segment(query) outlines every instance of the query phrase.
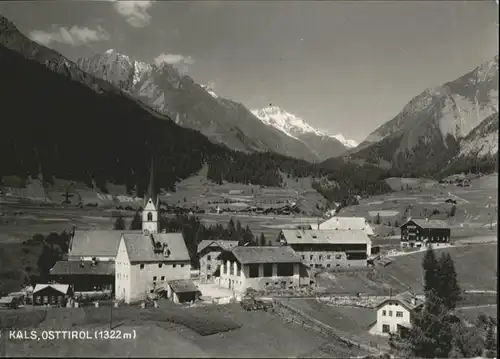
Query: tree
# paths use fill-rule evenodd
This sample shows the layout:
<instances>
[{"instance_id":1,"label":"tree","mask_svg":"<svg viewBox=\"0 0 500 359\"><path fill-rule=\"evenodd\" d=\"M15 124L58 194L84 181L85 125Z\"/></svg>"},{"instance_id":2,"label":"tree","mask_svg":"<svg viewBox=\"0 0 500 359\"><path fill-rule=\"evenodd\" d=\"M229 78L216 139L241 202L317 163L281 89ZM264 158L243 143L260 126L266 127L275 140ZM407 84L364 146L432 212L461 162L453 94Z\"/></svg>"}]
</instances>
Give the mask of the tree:
<instances>
[{"instance_id":1,"label":"tree","mask_svg":"<svg viewBox=\"0 0 500 359\"><path fill-rule=\"evenodd\" d=\"M457 275L455 270L454 263L449 253L443 253L440 257L438 263L438 280L440 284L438 289L438 293L439 297L443 300L443 304L447 310L451 310L455 309L456 305L461 299L461 290L457 279Z\"/></svg>"},{"instance_id":2,"label":"tree","mask_svg":"<svg viewBox=\"0 0 500 359\"><path fill-rule=\"evenodd\" d=\"M491 358L492 358L496 357L497 349L497 338L495 332L495 326L494 324L491 320L488 325L488 328L486 334L485 345L486 353L486 357Z\"/></svg>"},{"instance_id":3,"label":"tree","mask_svg":"<svg viewBox=\"0 0 500 359\"><path fill-rule=\"evenodd\" d=\"M453 336L452 343L452 347L449 354L449 358L466 358L479 357L482 355L484 346L484 340L478 328L473 326L472 327L468 327L462 323L458 323L453 326L452 330Z\"/></svg>"},{"instance_id":4,"label":"tree","mask_svg":"<svg viewBox=\"0 0 500 359\"><path fill-rule=\"evenodd\" d=\"M375 224L380 225L381 223L380 213L377 213L376 219L375 220Z\"/></svg>"},{"instance_id":5,"label":"tree","mask_svg":"<svg viewBox=\"0 0 500 359\"><path fill-rule=\"evenodd\" d=\"M130 230L141 230L142 228L142 219L141 215L139 211L136 211L136 212L130 225Z\"/></svg>"},{"instance_id":6,"label":"tree","mask_svg":"<svg viewBox=\"0 0 500 359\"><path fill-rule=\"evenodd\" d=\"M439 278L438 276L439 264L435 256L435 254L431 246L429 246L426 252L422 261L422 266L424 274L424 292L427 300L430 295L430 293L434 291L436 295L440 293L439 288Z\"/></svg>"},{"instance_id":7,"label":"tree","mask_svg":"<svg viewBox=\"0 0 500 359\"><path fill-rule=\"evenodd\" d=\"M119 215L119 216L116 220L114 224L114 229L117 230L125 230L125 223L124 219L122 215Z\"/></svg>"},{"instance_id":8,"label":"tree","mask_svg":"<svg viewBox=\"0 0 500 359\"><path fill-rule=\"evenodd\" d=\"M449 217L454 217L456 213L456 205L453 205L450 209L449 213Z\"/></svg>"},{"instance_id":9,"label":"tree","mask_svg":"<svg viewBox=\"0 0 500 359\"><path fill-rule=\"evenodd\" d=\"M259 242L260 240L260 246L266 246L266 239L263 233L261 231Z\"/></svg>"}]
</instances>

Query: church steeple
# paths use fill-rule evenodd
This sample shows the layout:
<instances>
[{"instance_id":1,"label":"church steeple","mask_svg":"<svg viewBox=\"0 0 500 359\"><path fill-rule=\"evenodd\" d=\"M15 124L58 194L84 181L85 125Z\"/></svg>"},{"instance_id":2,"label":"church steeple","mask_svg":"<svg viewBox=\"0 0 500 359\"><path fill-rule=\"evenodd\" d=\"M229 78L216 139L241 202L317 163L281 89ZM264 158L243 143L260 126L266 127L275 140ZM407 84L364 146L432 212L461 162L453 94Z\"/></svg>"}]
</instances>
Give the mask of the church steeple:
<instances>
[{"instance_id":1,"label":"church steeple","mask_svg":"<svg viewBox=\"0 0 500 359\"><path fill-rule=\"evenodd\" d=\"M143 220L143 232L154 233L158 233L158 218L159 202L159 198L156 193L155 183L154 160L154 156L151 161L150 174L150 179L149 186L147 192L145 196L144 209L142 214Z\"/></svg>"}]
</instances>

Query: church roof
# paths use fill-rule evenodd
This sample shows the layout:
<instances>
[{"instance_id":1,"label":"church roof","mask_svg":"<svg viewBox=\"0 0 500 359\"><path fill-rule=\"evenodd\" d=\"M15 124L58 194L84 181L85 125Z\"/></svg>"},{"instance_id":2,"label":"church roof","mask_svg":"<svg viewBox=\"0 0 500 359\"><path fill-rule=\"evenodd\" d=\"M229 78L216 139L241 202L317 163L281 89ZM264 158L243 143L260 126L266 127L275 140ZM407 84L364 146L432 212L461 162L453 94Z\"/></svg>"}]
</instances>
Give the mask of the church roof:
<instances>
[{"instance_id":1,"label":"church roof","mask_svg":"<svg viewBox=\"0 0 500 359\"><path fill-rule=\"evenodd\" d=\"M68 254L68 258L75 257L116 257L121 235L124 231L114 230L81 230L83 231L76 230L74 238L72 238L70 245L70 250ZM141 231L128 231L128 233L141 233Z\"/></svg>"},{"instance_id":2,"label":"church roof","mask_svg":"<svg viewBox=\"0 0 500 359\"><path fill-rule=\"evenodd\" d=\"M190 256L185 243L182 233L158 233L146 235L139 233L123 233L123 237L127 250L130 262L165 262L190 261ZM154 251L153 239L156 242L166 245L170 252L168 257Z\"/></svg>"}]
</instances>

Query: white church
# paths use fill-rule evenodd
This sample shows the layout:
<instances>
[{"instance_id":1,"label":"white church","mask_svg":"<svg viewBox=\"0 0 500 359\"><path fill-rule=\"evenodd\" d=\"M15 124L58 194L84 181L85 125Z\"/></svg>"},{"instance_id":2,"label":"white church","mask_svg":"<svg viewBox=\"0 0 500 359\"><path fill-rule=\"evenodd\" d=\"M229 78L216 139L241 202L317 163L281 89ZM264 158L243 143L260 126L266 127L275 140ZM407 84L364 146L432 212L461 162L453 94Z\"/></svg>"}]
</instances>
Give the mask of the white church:
<instances>
[{"instance_id":1,"label":"white church","mask_svg":"<svg viewBox=\"0 0 500 359\"><path fill-rule=\"evenodd\" d=\"M159 199L154 190L154 177L152 164L150 182L147 194L145 198L142 214L142 230L130 231L105 230L93 231L75 231L71 240L68 256L68 261L89 261L93 263L106 262L114 262L115 283L114 288L116 299L129 303L138 302L158 293L162 293L177 302L195 300L198 289L190 280L191 260L182 233L159 233Z\"/></svg>"}]
</instances>

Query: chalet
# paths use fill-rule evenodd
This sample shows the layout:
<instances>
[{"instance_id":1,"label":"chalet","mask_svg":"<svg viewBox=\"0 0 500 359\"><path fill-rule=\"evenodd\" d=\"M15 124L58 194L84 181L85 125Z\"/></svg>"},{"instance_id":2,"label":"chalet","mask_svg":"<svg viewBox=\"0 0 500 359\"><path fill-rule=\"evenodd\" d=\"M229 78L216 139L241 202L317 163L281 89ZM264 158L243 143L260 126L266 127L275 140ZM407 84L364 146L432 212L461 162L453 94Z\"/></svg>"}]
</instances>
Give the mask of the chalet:
<instances>
[{"instance_id":1,"label":"chalet","mask_svg":"<svg viewBox=\"0 0 500 359\"><path fill-rule=\"evenodd\" d=\"M33 291L33 301L34 305L65 305L65 301L73 295L72 288L67 284L37 284Z\"/></svg>"},{"instance_id":2,"label":"chalet","mask_svg":"<svg viewBox=\"0 0 500 359\"><path fill-rule=\"evenodd\" d=\"M99 291L110 292L114 291L115 269L115 265L114 261L107 261L101 262L97 260L92 261L58 261L50 271L50 278L56 282L69 284L75 292L94 291Z\"/></svg>"},{"instance_id":3,"label":"chalet","mask_svg":"<svg viewBox=\"0 0 500 359\"><path fill-rule=\"evenodd\" d=\"M374 234L373 230L368 222L365 218L361 217L332 217L319 224L318 229L323 230L360 230L365 232L369 236L373 236Z\"/></svg>"},{"instance_id":4,"label":"chalet","mask_svg":"<svg viewBox=\"0 0 500 359\"><path fill-rule=\"evenodd\" d=\"M224 251L230 251L238 245L238 241L214 240L202 240L198 246L197 253L199 258L200 266L200 275L202 278L207 280L212 278L213 274L215 273L219 266L221 262L216 258Z\"/></svg>"},{"instance_id":5,"label":"chalet","mask_svg":"<svg viewBox=\"0 0 500 359\"><path fill-rule=\"evenodd\" d=\"M321 269L325 268L344 267L363 267L367 265L367 260L371 255L371 240L367 234L361 230L293 230L283 229L280 233L278 240L280 244L289 246L300 256L303 263L311 268Z\"/></svg>"},{"instance_id":6,"label":"chalet","mask_svg":"<svg viewBox=\"0 0 500 359\"><path fill-rule=\"evenodd\" d=\"M242 246L234 248L232 251L224 251L219 257L222 263L220 267L220 277L215 280L221 287L230 289L236 292L243 293L250 288L257 290L280 288L295 288L301 285L310 283L308 274L302 264L299 256L289 247L256 247Z\"/></svg>"},{"instance_id":7,"label":"chalet","mask_svg":"<svg viewBox=\"0 0 500 359\"><path fill-rule=\"evenodd\" d=\"M422 219L410 219L400 226L401 232L401 247L420 247L426 243L433 243L438 244L450 242L451 232L450 226L444 220Z\"/></svg>"},{"instance_id":8,"label":"chalet","mask_svg":"<svg viewBox=\"0 0 500 359\"><path fill-rule=\"evenodd\" d=\"M422 309L425 302L408 291L384 300L376 306L377 317L375 322L370 329L371 334L387 336L391 333L403 332L407 329L411 328L411 318L414 313Z\"/></svg>"}]
</instances>

